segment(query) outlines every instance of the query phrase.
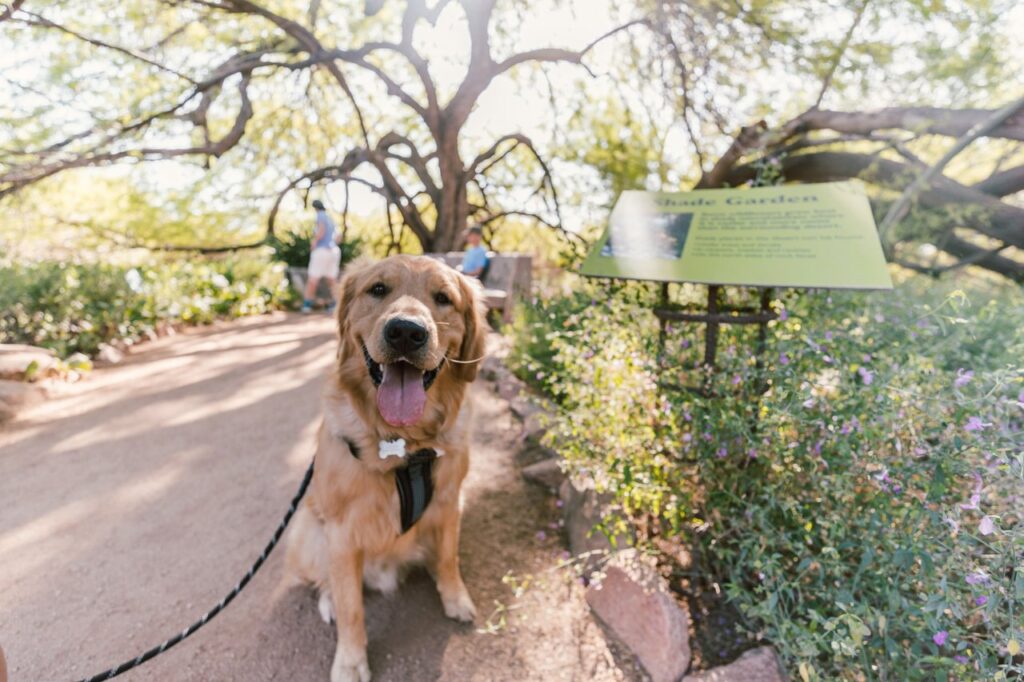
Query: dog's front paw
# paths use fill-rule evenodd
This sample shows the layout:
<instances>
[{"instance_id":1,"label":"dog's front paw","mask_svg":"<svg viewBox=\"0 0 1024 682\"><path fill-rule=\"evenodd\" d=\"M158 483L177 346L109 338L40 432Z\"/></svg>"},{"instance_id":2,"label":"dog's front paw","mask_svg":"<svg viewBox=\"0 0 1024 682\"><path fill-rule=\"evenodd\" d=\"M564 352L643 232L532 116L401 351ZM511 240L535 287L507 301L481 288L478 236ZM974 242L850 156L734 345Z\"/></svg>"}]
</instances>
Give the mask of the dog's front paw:
<instances>
[{"instance_id":1,"label":"dog's front paw","mask_svg":"<svg viewBox=\"0 0 1024 682\"><path fill-rule=\"evenodd\" d=\"M365 652L355 656L345 655L339 649L336 653L331 670L330 682L370 682L371 676L366 657Z\"/></svg>"},{"instance_id":2,"label":"dog's front paw","mask_svg":"<svg viewBox=\"0 0 1024 682\"><path fill-rule=\"evenodd\" d=\"M475 606L464 586L461 589L456 591L452 594L442 595L442 599L445 615L448 617L461 622L471 622L475 619L476 611Z\"/></svg>"}]
</instances>

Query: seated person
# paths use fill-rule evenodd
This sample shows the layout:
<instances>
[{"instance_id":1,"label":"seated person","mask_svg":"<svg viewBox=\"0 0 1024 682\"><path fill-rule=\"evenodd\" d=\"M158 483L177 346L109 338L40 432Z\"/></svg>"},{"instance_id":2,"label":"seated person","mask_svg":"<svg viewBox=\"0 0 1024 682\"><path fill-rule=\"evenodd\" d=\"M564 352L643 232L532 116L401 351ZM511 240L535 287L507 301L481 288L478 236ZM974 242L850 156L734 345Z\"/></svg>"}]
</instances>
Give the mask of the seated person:
<instances>
[{"instance_id":1,"label":"seated person","mask_svg":"<svg viewBox=\"0 0 1024 682\"><path fill-rule=\"evenodd\" d=\"M460 270L466 275L472 277L481 278L486 270L488 262L487 250L482 244L482 229L478 226L473 226L468 230L466 235L467 247Z\"/></svg>"}]
</instances>

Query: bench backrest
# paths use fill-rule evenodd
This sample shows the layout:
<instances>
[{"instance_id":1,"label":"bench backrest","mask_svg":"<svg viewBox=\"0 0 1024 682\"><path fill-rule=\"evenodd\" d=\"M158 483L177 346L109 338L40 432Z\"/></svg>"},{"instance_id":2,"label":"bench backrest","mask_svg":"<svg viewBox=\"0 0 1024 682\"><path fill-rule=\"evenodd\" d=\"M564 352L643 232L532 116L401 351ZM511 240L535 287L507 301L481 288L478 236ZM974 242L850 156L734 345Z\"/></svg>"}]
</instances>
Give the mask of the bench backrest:
<instances>
[{"instance_id":1,"label":"bench backrest","mask_svg":"<svg viewBox=\"0 0 1024 682\"><path fill-rule=\"evenodd\" d=\"M489 251L488 256L489 262L483 283L486 288L501 290L519 296L523 296L529 293L532 282L532 256L524 254L497 254ZM453 268L459 266L463 259L463 252L449 252L441 254L427 254L432 257L439 258Z\"/></svg>"}]
</instances>

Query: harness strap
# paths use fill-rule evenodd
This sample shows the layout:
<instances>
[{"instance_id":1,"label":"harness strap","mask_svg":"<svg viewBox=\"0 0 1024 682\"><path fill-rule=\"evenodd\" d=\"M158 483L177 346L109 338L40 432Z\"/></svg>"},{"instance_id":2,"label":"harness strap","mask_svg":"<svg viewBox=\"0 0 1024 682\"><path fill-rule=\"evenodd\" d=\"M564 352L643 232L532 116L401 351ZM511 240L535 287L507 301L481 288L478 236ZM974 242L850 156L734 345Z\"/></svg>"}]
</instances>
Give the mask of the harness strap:
<instances>
[{"instance_id":1,"label":"harness strap","mask_svg":"<svg viewBox=\"0 0 1024 682\"><path fill-rule=\"evenodd\" d=\"M431 449L424 449L416 452L408 457L408 465L395 471L395 476L400 502L402 533L406 532L421 518L430 502L433 494L432 465L436 457L436 452Z\"/></svg>"},{"instance_id":2,"label":"harness strap","mask_svg":"<svg viewBox=\"0 0 1024 682\"><path fill-rule=\"evenodd\" d=\"M401 530L404 535L424 514L432 498L433 491L432 466L438 454L434 449L425 448L406 456L406 464L394 471L396 486L399 497ZM360 459L360 452L356 444L346 438L345 441L354 457Z\"/></svg>"}]
</instances>

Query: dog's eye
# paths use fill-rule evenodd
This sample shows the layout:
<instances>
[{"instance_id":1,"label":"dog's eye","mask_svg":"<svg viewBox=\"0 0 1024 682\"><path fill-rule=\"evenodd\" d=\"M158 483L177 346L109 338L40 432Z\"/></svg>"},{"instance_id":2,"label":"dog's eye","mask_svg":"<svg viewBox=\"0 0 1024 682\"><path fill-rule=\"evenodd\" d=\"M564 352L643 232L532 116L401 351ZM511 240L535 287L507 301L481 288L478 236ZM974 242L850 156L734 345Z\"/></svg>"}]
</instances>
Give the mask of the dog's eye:
<instances>
[{"instance_id":1,"label":"dog's eye","mask_svg":"<svg viewBox=\"0 0 1024 682\"><path fill-rule=\"evenodd\" d=\"M388 288L385 284L381 283L375 283L368 291L369 294L377 298L382 298L386 296L389 292Z\"/></svg>"},{"instance_id":2,"label":"dog's eye","mask_svg":"<svg viewBox=\"0 0 1024 682\"><path fill-rule=\"evenodd\" d=\"M440 306L444 306L451 305L452 301L446 293L442 292L437 292L434 296L435 303Z\"/></svg>"}]
</instances>

